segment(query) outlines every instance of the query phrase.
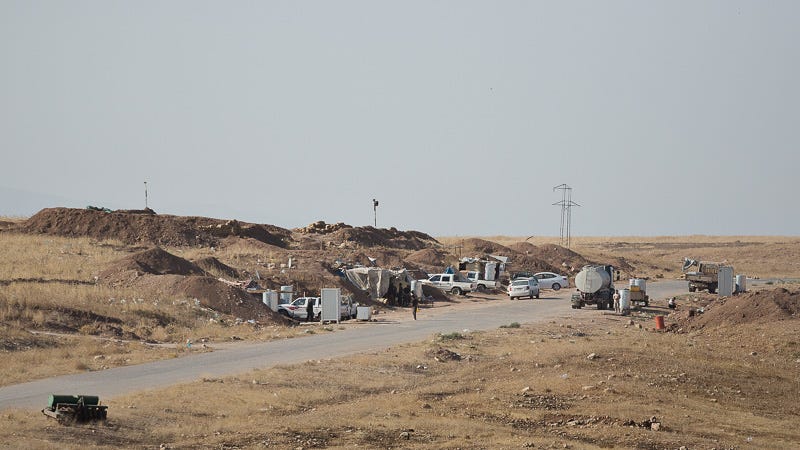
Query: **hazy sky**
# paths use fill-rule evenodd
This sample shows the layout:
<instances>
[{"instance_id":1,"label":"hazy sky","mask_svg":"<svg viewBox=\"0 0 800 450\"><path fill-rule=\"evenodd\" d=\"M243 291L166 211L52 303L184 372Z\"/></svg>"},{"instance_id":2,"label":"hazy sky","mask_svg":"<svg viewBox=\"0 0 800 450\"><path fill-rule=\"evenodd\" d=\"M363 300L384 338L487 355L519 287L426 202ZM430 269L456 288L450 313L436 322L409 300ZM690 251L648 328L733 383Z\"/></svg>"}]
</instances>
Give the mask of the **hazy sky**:
<instances>
[{"instance_id":1,"label":"hazy sky","mask_svg":"<svg viewBox=\"0 0 800 450\"><path fill-rule=\"evenodd\" d=\"M43 207L96 205L123 209L144 208L144 181L149 187L149 205L159 213L231 218L292 228L318 220L363 225L373 224L372 198L379 199L377 226L419 230L435 235L559 235L561 195L552 188L563 183L573 186L572 235L800 234L800 154L800 2L678 1L312 1L0 1L0 215L31 215Z\"/></svg>"}]
</instances>

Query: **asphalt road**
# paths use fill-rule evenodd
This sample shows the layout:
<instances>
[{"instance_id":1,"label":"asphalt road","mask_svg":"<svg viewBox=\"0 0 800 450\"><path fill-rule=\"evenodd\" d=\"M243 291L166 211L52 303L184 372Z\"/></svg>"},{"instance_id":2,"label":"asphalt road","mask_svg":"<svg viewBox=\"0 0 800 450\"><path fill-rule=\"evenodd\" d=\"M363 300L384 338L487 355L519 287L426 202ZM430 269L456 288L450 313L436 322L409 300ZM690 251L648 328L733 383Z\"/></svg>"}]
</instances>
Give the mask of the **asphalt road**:
<instances>
[{"instance_id":1,"label":"asphalt road","mask_svg":"<svg viewBox=\"0 0 800 450\"><path fill-rule=\"evenodd\" d=\"M398 344L423 340L436 334L491 329L514 322L523 323L538 323L563 317L593 317L599 315L594 307L577 310L571 309L569 298L574 289L566 289L558 292L544 291L540 300L509 300L504 297L452 307L421 309L418 315L419 320L410 320L410 311L405 316L389 315L386 321L374 322L345 323L344 329L329 333L323 332L307 336L262 343L246 343L179 358L111 369L50 378L0 388L0 410L10 408L40 408L46 405L50 393L98 395L107 404L113 397L139 391L162 388L175 384L195 381L204 377L221 377L282 364L290 364L311 360L324 359L383 349ZM651 298L660 299L686 292L686 282L677 280L647 283L647 291Z\"/></svg>"}]
</instances>

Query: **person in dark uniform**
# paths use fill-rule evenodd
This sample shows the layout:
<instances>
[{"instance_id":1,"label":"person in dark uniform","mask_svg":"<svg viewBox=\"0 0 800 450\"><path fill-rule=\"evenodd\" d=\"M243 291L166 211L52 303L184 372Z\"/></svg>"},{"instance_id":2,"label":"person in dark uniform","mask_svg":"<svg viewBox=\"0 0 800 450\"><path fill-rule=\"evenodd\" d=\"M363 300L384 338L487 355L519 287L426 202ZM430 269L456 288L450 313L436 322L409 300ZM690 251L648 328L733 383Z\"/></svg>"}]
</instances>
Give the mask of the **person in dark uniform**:
<instances>
[{"instance_id":1,"label":"person in dark uniform","mask_svg":"<svg viewBox=\"0 0 800 450\"><path fill-rule=\"evenodd\" d=\"M314 300L316 300L312 298L308 298L307 301L307 307L306 305L307 314L306 321L308 322L313 320L314 318Z\"/></svg>"},{"instance_id":2,"label":"person in dark uniform","mask_svg":"<svg viewBox=\"0 0 800 450\"><path fill-rule=\"evenodd\" d=\"M411 292L412 302L412 312L414 320L416 320L417 311L419 303L419 300L416 294L412 293Z\"/></svg>"}]
</instances>

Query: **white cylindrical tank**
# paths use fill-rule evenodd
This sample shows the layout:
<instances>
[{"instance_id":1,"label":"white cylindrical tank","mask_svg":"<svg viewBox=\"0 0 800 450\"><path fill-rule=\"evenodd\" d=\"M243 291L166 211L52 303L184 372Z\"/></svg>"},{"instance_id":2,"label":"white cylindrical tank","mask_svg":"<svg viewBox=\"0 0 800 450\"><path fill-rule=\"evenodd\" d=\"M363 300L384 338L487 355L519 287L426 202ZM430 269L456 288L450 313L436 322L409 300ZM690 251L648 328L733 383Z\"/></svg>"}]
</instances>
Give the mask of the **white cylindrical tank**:
<instances>
[{"instance_id":1,"label":"white cylindrical tank","mask_svg":"<svg viewBox=\"0 0 800 450\"><path fill-rule=\"evenodd\" d=\"M739 273L736 277L737 292L746 292L747 287L746 284L747 284L746 279L746 275L740 274Z\"/></svg>"},{"instance_id":2,"label":"white cylindrical tank","mask_svg":"<svg viewBox=\"0 0 800 450\"><path fill-rule=\"evenodd\" d=\"M631 291L640 291L645 292L646 290L646 279L633 278L629 280L629 286Z\"/></svg>"},{"instance_id":3,"label":"white cylindrical tank","mask_svg":"<svg viewBox=\"0 0 800 450\"><path fill-rule=\"evenodd\" d=\"M619 303L620 301L620 307L621 311L626 311L630 309L631 305L631 297L629 289L620 289L619 292L620 298Z\"/></svg>"},{"instance_id":4,"label":"white cylindrical tank","mask_svg":"<svg viewBox=\"0 0 800 450\"><path fill-rule=\"evenodd\" d=\"M582 292L587 293L594 293L611 285L611 275L606 271L604 266L585 266L578 274L575 279L576 288Z\"/></svg>"}]
</instances>

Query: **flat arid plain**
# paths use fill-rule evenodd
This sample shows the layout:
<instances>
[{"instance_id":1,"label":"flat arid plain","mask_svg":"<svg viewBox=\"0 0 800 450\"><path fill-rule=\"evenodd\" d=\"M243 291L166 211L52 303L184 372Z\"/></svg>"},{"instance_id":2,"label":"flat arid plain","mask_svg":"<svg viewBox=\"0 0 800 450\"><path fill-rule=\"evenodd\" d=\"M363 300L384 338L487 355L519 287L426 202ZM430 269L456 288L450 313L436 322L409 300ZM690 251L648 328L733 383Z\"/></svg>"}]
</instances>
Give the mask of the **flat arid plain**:
<instances>
[{"instance_id":1,"label":"flat arid plain","mask_svg":"<svg viewBox=\"0 0 800 450\"><path fill-rule=\"evenodd\" d=\"M28 382L66 375L95 374L154 361L177 361L245 346L282 344L338 337L334 356L313 357L220 375L198 375L192 381L105 396L95 392L53 392L60 394L98 394L109 408L107 421L62 425L40 413L48 397L38 407L3 405L0 432L3 448L484 448L783 449L800 447L800 287L800 238L768 236L573 237L569 250L555 237L432 237L419 232L319 223L296 229L195 217L162 216L149 211L109 212L52 208L26 219L0 219L0 348L3 352L0 391ZM748 277L748 292L728 297L679 289L676 309L667 309L667 294L625 316L591 308L570 309L570 289L543 292L540 300L509 300L502 291L458 296L434 294L433 304L422 307L415 323L408 308L374 302L333 273L336 265L366 263L372 257L383 267L403 267L414 273L434 273L465 257L508 256L510 270L556 271L572 277L586 263L614 264L623 278L646 277L649 286L679 286L682 258L726 262ZM318 296L320 287L339 287L375 311L372 322L299 323L275 314L235 282L254 279L271 290L290 283L299 291ZM380 333L395 329L417 330L424 326L433 331L422 338L350 353L346 349L348 333ZM507 308L516 314L500 325L452 328L452 321L494 316ZM656 331L654 317L663 315L666 329Z\"/></svg>"}]
</instances>

